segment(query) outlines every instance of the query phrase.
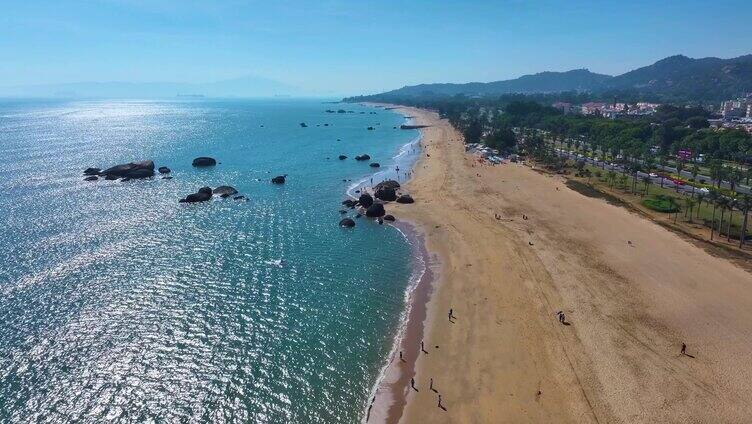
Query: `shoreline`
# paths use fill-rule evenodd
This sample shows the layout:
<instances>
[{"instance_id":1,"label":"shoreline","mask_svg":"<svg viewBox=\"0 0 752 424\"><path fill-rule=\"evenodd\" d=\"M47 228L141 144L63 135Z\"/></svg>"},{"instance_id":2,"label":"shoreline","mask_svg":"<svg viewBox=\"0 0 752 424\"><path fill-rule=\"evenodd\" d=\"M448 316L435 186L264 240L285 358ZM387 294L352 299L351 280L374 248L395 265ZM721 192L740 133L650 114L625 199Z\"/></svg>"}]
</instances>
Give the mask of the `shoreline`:
<instances>
[{"instance_id":1,"label":"shoreline","mask_svg":"<svg viewBox=\"0 0 752 424\"><path fill-rule=\"evenodd\" d=\"M415 374L420 345L416 343L411 344L409 340L422 340L425 332L428 303L437 283L439 265L436 256L430 256L426 244L425 233L418 229L416 223L404 219L388 224L398 230L410 246L413 271L405 288L405 306L400 315L400 322L392 342L392 346L375 382L364 407L362 423L398 423L407 403L407 390L410 385L410 380ZM399 178L399 171L397 179L403 186L410 182L418 165L421 161L423 149L422 145L425 135L423 129L418 129L418 135L400 148L392 168L399 166L398 158L403 155L408 155L411 176L403 179ZM366 106L381 108L402 115L408 124L414 122L415 118L400 107L393 109L386 109L389 105L366 103ZM358 199L355 190L368 191L367 181L369 177L365 178L347 189L346 195ZM396 169L388 169L370 175L386 175ZM417 152L410 158L409 148L417 148ZM400 362L400 351L404 357ZM390 205L398 205L392 201ZM390 178L386 176L381 180Z\"/></svg>"}]
</instances>

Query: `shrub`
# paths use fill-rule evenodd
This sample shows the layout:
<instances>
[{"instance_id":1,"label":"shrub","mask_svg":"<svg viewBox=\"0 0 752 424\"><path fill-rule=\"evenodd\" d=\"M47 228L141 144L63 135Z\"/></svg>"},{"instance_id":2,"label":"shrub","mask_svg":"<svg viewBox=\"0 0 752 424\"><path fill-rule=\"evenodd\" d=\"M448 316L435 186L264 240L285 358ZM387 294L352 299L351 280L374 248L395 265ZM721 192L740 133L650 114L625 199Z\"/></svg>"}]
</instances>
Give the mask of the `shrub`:
<instances>
[{"instance_id":1,"label":"shrub","mask_svg":"<svg viewBox=\"0 0 752 424\"><path fill-rule=\"evenodd\" d=\"M641 203L646 207L652 210L667 213L672 213L677 212L680 210L679 206L674 198L669 196L661 195L655 195L650 198L644 199Z\"/></svg>"}]
</instances>

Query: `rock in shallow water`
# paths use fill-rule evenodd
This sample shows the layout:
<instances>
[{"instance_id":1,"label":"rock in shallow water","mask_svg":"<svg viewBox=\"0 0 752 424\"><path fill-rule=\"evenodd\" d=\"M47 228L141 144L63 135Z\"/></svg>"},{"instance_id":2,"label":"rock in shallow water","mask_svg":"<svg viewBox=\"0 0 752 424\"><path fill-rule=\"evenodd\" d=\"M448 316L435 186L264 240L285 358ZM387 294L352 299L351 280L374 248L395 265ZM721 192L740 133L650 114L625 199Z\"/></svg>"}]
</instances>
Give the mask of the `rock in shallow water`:
<instances>
[{"instance_id":1,"label":"rock in shallow water","mask_svg":"<svg viewBox=\"0 0 752 424\"><path fill-rule=\"evenodd\" d=\"M362 207L366 208L370 207L373 203L373 199L371 195L367 193L364 193L360 195L358 202Z\"/></svg>"},{"instance_id":2,"label":"rock in shallow water","mask_svg":"<svg viewBox=\"0 0 752 424\"><path fill-rule=\"evenodd\" d=\"M375 203L371 205L371 206L367 208L365 216L370 217L381 217L385 215L385 210L382 203Z\"/></svg>"},{"instance_id":3,"label":"rock in shallow water","mask_svg":"<svg viewBox=\"0 0 752 424\"><path fill-rule=\"evenodd\" d=\"M101 169L99 168L91 167L84 170L83 174L86 175L92 176L93 175L97 175L101 173Z\"/></svg>"},{"instance_id":4,"label":"rock in shallow water","mask_svg":"<svg viewBox=\"0 0 752 424\"><path fill-rule=\"evenodd\" d=\"M224 198L237 194L238 192L234 187L223 185L224 186L220 186L213 190L213 194L218 195L223 198Z\"/></svg>"},{"instance_id":5,"label":"rock in shallow water","mask_svg":"<svg viewBox=\"0 0 752 424\"><path fill-rule=\"evenodd\" d=\"M192 166L197 167L215 166L217 162L214 158L208 157L198 157L193 160L192 165Z\"/></svg>"},{"instance_id":6,"label":"rock in shallow water","mask_svg":"<svg viewBox=\"0 0 752 424\"><path fill-rule=\"evenodd\" d=\"M171 169L167 167L163 166L158 168L158 172L161 174L167 174L171 172Z\"/></svg>"},{"instance_id":7,"label":"rock in shallow water","mask_svg":"<svg viewBox=\"0 0 752 424\"><path fill-rule=\"evenodd\" d=\"M133 162L114 166L101 172L102 175L133 179L138 178L146 178L154 176L154 163L150 160L145 160L147 161Z\"/></svg>"},{"instance_id":8,"label":"rock in shallow water","mask_svg":"<svg viewBox=\"0 0 752 424\"><path fill-rule=\"evenodd\" d=\"M354 220L350 218L345 218L341 220L339 224L340 227L351 228L355 226L356 225Z\"/></svg>"},{"instance_id":9,"label":"rock in shallow water","mask_svg":"<svg viewBox=\"0 0 752 424\"><path fill-rule=\"evenodd\" d=\"M272 183L277 184L284 184L286 180L286 175L282 175L284 176L277 176L272 178L271 181Z\"/></svg>"}]
</instances>

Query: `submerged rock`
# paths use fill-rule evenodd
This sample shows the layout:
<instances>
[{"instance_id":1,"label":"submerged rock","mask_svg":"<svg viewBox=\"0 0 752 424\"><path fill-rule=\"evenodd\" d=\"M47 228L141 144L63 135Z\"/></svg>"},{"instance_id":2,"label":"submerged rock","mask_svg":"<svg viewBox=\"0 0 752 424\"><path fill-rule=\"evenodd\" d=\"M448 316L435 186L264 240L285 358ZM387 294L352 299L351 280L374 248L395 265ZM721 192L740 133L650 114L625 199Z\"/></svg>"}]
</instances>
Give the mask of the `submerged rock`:
<instances>
[{"instance_id":1,"label":"submerged rock","mask_svg":"<svg viewBox=\"0 0 752 424\"><path fill-rule=\"evenodd\" d=\"M93 175L89 176L87 176L87 177L83 179L86 181L96 181L100 178L97 177L99 176Z\"/></svg>"},{"instance_id":2,"label":"submerged rock","mask_svg":"<svg viewBox=\"0 0 752 424\"><path fill-rule=\"evenodd\" d=\"M86 169L85 169L83 173L83 175L87 175L90 176L94 175L98 175L101 173L101 169L100 168L90 167Z\"/></svg>"},{"instance_id":3,"label":"submerged rock","mask_svg":"<svg viewBox=\"0 0 752 424\"><path fill-rule=\"evenodd\" d=\"M347 156L345 155L339 155L338 158L339 160L343 160L347 159Z\"/></svg>"},{"instance_id":4,"label":"submerged rock","mask_svg":"<svg viewBox=\"0 0 752 424\"><path fill-rule=\"evenodd\" d=\"M384 215L383 219L386 221L394 222L396 220L394 216L389 214L385 215Z\"/></svg>"},{"instance_id":5,"label":"submerged rock","mask_svg":"<svg viewBox=\"0 0 752 424\"><path fill-rule=\"evenodd\" d=\"M355 156L355 160L358 161L364 161L369 160L372 158L367 154L361 154L363 155L359 155Z\"/></svg>"},{"instance_id":6,"label":"submerged rock","mask_svg":"<svg viewBox=\"0 0 752 424\"><path fill-rule=\"evenodd\" d=\"M196 167L200 167L215 166L217 162L214 158L208 157L196 157L192 162L192 166Z\"/></svg>"},{"instance_id":7,"label":"submerged rock","mask_svg":"<svg viewBox=\"0 0 752 424\"><path fill-rule=\"evenodd\" d=\"M220 186L213 190L213 194L218 195L223 198L224 198L237 194L238 192L234 187L228 186L222 185L224 186Z\"/></svg>"},{"instance_id":8,"label":"submerged rock","mask_svg":"<svg viewBox=\"0 0 752 424\"><path fill-rule=\"evenodd\" d=\"M374 163L370 163L370 167L376 168L380 167L380 164L375 162Z\"/></svg>"},{"instance_id":9,"label":"submerged rock","mask_svg":"<svg viewBox=\"0 0 752 424\"><path fill-rule=\"evenodd\" d=\"M347 200L341 201L342 205L352 208L356 205L357 202L355 200L349 199L345 199Z\"/></svg>"},{"instance_id":10,"label":"submerged rock","mask_svg":"<svg viewBox=\"0 0 752 424\"><path fill-rule=\"evenodd\" d=\"M277 176L272 178L271 181L272 183L277 184L284 184L286 180L286 175L281 175L283 176Z\"/></svg>"},{"instance_id":11,"label":"submerged rock","mask_svg":"<svg viewBox=\"0 0 752 424\"><path fill-rule=\"evenodd\" d=\"M350 228L354 227L356 225L354 220L350 218L344 218L339 222L339 226L341 227Z\"/></svg>"},{"instance_id":12,"label":"submerged rock","mask_svg":"<svg viewBox=\"0 0 752 424\"><path fill-rule=\"evenodd\" d=\"M244 200L247 198L243 195L241 195L233 197L233 200Z\"/></svg>"},{"instance_id":13,"label":"submerged rock","mask_svg":"<svg viewBox=\"0 0 752 424\"><path fill-rule=\"evenodd\" d=\"M165 180L170 180L174 177L170 176L163 176L162 179Z\"/></svg>"},{"instance_id":14,"label":"submerged rock","mask_svg":"<svg viewBox=\"0 0 752 424\"><path fill-rule=\"evenodd\" d=\"M117 180L119 177L115 175L106 175L105 178L105 180Z\"/></svg>"},{"instance_id":15,"label":"submerged rock","mask_svg":"<svg viewBox=\"0 0 752 424\"><path fill-rule=\"evenodd\" d=\"M145 160L147 161L133 162L114 166L101 172L102 175L126 178L146 178L154 176L154 163L150 160Z\"/></svg>"},{"instance_id":16,"label":"submerged rock","mask_svg":"<svg viewBox=\"0 0 752 424\"><path fill-rule=\"evenodd\" d=\"M158 168L158 172L161 174L167 174L171 172L171 169L167 167L163 166Z\"/></svg>"},{"instance_id":17,"label":"submerged rock","mask_svg":"<svg viewBox=\"0 0 752 424\"><path fill-rule=\"evenodd\" d=\"M183 199L178 200L181 203L189 203L204 202L210 200L212 196L210 192L202 191L198 191L200 192L190 194Z\"/></svg>"},{"instance_id":18,"label":"submerged rock","mask_svg":"<svg viewBox=\"0 0 752 424\"><path fill-rule=\"evenodd\" d=\"M306 123L302 122L300 124L301 127L306 128L308 125Z\"/></svg>"}]
</instances>

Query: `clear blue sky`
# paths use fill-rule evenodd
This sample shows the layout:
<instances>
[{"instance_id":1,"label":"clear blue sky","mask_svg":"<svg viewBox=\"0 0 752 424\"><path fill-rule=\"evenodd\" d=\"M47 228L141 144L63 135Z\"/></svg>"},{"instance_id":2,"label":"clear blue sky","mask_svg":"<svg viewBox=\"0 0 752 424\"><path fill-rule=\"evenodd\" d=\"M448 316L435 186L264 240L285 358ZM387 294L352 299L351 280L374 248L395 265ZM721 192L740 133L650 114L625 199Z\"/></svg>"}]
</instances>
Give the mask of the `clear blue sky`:
<instances>
[{"instance_id":1,"label":"clear blue sky","mask_svg":"<svg viewBox=\"0 0 752 424\"><path fill-rule=\"evenodd\" d=\"M149 0L51 1L20 0L4 2L0 16L0 85L97 81L133 81L208 82L251 75L262 76L323 94L350 94L374 92L422 82L458 82L506 79L545 70L564 70L585 67L599 73L617 74L671 55L732 57L752 53L752 1L521 1L365 1L349 0L291 1L237 1Z\"/></svg>"}]
</instances>

